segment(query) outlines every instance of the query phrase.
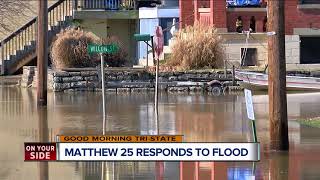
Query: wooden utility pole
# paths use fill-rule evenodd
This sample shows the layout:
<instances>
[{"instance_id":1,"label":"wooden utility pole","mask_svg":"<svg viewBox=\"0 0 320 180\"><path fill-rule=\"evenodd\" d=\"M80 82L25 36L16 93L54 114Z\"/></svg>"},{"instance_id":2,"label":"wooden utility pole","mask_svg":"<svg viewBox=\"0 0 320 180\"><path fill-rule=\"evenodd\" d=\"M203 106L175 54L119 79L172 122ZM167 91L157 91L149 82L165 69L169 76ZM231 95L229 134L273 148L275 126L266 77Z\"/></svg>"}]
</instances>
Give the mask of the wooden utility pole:
<instances>
[{"instance_id":1,"label":"wooden utility pole","mask_svg":"<svg viewBox=\"0 0 320 180\"><path fill-rule=\"evenodd\" d=\"M286 74L285 51L285 33L284 20L284 0L268 0L268 31L273 33L269 33L268 42L268 61L269 67L268 74L268 83L269 105L270 136L271 144L271 149L276 150L288 150L289 146L288 137L288 125L287 108L286 85Z\"/></svg>"},{"instance_id":2,"label":"wooden utility pole","mask_svg":"<svg viewBox=\"0 0 320 180\"><path fill-rule=\"evenodd\" d=\"M37 86L37 104L40 106L46 106L47 104L47 76L48 58L48 54L47 50L48 46L48 19L47 4L48 4L47 0L39 0L38 3L38 16L37 21L38 25L37 32L37 79L38 77Z\"/></svg>"}]
</instances>

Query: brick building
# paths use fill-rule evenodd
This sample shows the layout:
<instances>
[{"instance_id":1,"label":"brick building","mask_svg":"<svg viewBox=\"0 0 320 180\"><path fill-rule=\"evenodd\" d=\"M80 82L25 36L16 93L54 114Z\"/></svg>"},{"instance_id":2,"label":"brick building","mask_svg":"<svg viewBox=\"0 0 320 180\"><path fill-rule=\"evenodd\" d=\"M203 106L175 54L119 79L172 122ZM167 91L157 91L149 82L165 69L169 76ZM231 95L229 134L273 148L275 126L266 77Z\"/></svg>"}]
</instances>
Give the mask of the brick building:
<instances>
[{"instance_id":1,"label":"brick building","mask_svg":"<svg viewBox=\"0 0 320 180\"><path fill-rule=\"evenodd\" d=\"M230 5L233 0L180 0L180 20L182 23L182 27L188 25L192 25L196 20L202 23L216 26L221 34L226 39L225 46L226 46L227 60L233 63L239 63L243 60L245 65L262 65L267 63L267 0L255 0L259 4L251 5L246 5L236 6ZM311 63L313 67L320 66L320 49L318 48L320 43L320 0L285 0L285 23L286 45L286 61L289 67L309 67ZM236 19L241 16L244 31L249 31L250 20L253 19L254 32L251 33L246 44L247 34L236 32ZM248 47L244 60L241 57L245 47Z\"/></svg>"}]
</instances>

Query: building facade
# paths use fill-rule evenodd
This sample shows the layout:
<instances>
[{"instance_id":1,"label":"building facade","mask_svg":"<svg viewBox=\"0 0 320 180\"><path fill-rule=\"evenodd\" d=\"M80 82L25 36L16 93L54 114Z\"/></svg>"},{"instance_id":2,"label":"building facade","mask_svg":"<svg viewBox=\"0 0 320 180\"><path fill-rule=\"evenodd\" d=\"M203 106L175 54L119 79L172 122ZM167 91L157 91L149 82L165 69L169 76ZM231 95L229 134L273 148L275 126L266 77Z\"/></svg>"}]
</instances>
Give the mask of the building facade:
<instances>
[{"instance_id":1,"label":"building facade","mask_svg":"<svg viewBox=\"0 0 320 180\"><path fill-rule=\"evenodd\" d=\"M210 25L214 25L225 39L226 55L226 59L233 63L240 63L259 66L267 64L267 18L267 0L253 0L249 1L227 0L210 0L206 1L198 0L179 0L180 10L180 19L182 22L182 26L191 25L196 21ZM285 0L285 20L286 62L289 67L309 67L311 63L313 68L316 64L320 64L320 51L316 49L320 41L320 0ZM236 23L239 16L242 21L243 31L253 30L247 38L247 33L240 33L236 32Z\"/></svg>"},{"instance_id":2,"label":"building facade","mask_svg":"<svg viewBox=\"0 0 320 180\"><path fill-rule=\"evenodd\" d=\"M140 24L139 31L140 34L150 34L152 37L155 33L155 26L161 26L164 31L163 33L164 37L164 53L169 52L169 42L173 35L170 32L170 28L173 24L174 19L178 23L179 15L179 0L163 0L161 5L157 7L149 8L139 8L139 20ZM147 45L143 42L139 42L138 47L139 51L138 52L139 64L146 65L147 53ZM148 48L148 57L149 61L148 65L152 65L153 63L152 57L151 48Z\"/></svg>"}]
</instances>

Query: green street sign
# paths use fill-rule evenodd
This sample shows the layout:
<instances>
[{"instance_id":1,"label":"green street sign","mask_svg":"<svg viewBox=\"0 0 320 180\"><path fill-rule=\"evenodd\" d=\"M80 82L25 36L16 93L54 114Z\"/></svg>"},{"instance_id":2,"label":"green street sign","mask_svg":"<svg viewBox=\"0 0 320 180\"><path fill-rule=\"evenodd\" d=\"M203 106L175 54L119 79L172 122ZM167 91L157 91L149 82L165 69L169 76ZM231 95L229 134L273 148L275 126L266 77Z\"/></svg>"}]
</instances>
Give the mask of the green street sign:
<instances>
[{"instance_id":1,"label":"green street sign","mask_svg":"<svg viewBox=\"0 0 320 180\"><path fill-rule=\"evenodd\" d=\"M89 54L90 53L114 53L118 51L118 46L114 44L101 45L95 44L89 44L87 49L88 49Z\"/></svg>"},{"instance_id":2,"label":"green street sign","mask_svg":"<svg viewBox=\"0 0 320 180\"><path fill-rule=\"evenodd\" d=\"M134 39L137 41L149 41L151 38L150 34L134 34Z\"/></svg>"}]
</instances>

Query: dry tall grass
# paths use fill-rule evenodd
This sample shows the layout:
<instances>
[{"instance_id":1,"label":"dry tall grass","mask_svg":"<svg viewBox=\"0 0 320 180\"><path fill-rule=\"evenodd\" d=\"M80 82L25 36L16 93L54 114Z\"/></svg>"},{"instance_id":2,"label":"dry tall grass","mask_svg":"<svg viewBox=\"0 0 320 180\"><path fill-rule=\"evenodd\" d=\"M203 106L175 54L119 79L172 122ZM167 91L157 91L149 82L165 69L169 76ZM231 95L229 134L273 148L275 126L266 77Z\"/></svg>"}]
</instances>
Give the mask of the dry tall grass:
<instances>
[{"instance_id":1,"label":"dry tall grass","mask_svg":"<svg viewBox=\"0 0 320 180\"><path fill-rule=\"evenodd\" d=\"M185 70L193 69L206 68L218 68L223 66L224 54L224 49L222 46L222 42L223 40L220 35L219 36L215 27L199 24L201 23L196 22L194 26L189 26L181 30L175 35L175 39L176 38L172 47L172 54L166 65L178 67Z\"/></svg>"},{"instance_id":2,"label":"dry tall grass","mask_svg":"<svg viewBox=\"0 0 320 180\"><path fill-rule=\"evenodd\" d=\"M98 57L97 54L89 54L87 50L87 45L90 43L96 43L100 40L91 32L86 32L82 30L69 28L60 32L57 36L56 39L52 45L51 50L51 57L53 65L58 69L60 68L79 67L91 67L95 66L98 61Z\"/></svg>"},{"instance_id":3,"label":"dry tall grass","mask_svg":"<svg viewBox=\"0 0 320 180\"><path fill-rule=\"evenodd\" d=\"M124 45L119 39L119 38L115 36L110 36L112 37L107 37L103 39L102 40L102 44L113 44L117 46L118 48L118 50L114 53L107 53L109 54L104 53L104 57L107 64L111 67L119 67L124 66L127 62L127 58L128 54L127 50Z\"/></svg>"}]
</instances>

